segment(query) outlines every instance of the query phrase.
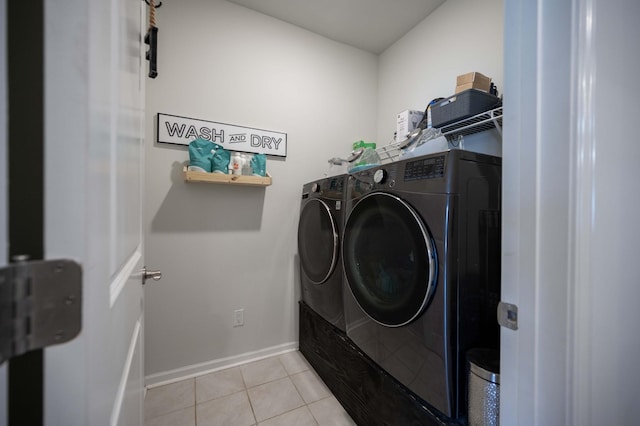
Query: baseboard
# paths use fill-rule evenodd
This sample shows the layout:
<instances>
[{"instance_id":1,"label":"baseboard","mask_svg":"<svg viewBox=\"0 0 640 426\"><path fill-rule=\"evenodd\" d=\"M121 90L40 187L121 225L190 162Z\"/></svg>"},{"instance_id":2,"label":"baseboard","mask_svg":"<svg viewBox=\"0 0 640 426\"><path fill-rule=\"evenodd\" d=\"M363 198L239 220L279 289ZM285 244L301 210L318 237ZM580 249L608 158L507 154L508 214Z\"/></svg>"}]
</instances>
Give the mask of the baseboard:
<instances>
[{"instance_id":1,"label":"baseboard","mask_svg":"<svg viewBox=\"0 0 640 426\"><path fill-rule=\"evenodd\" d=\"M256 361L273 356L298 350L299 342L295 341L263 349L234 356L210 361L164 372L156 373L151 375L145 376L145 388L152 388L172 383L236 366Z\"/></svg>"}]
</instances>

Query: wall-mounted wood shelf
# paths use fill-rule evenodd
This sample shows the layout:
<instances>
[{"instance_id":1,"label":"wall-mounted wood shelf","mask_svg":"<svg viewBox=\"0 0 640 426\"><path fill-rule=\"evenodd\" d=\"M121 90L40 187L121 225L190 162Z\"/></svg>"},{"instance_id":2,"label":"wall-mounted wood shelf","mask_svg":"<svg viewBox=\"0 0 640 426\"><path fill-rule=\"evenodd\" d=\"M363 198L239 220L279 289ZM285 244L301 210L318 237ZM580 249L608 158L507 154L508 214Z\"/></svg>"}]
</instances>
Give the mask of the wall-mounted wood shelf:
<instances>
[{"instance_id":1,"label":"wall-mounted wood shelf","mask_svg":"<svg viewBox=\"0 0 640 426\"><path fill-rule=\"evenodd\" d=\"M272 179L268 172L266 177L256 176L250 176L216 173L212 173L189 171L187 166L183 166L183 172L184 180L187 182L195 182L210 183L225 184L249 186L270 186L272 183Z\"/></svg>"}]
</instances>

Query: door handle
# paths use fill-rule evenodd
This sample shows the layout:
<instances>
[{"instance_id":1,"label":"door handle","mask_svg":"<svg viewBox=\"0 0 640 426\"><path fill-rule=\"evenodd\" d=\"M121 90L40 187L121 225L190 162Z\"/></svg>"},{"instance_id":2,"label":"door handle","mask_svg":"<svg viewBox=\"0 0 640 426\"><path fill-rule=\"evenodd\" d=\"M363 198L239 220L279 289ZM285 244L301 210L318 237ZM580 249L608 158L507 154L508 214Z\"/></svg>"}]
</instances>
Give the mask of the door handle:
<instances>
[{"instance_id":1,"label":"door handle","mask_svg":"<svg viewBox=\"0 0 640 426\"><path fill-rule=\"evenodd\" d=\"M141 271L142 275L142 282L143 286L145 284L147 279L152 279L155 281L159 281L162 277L162 272L159 270L148 270L145 265L145 267L143 267Z\"/></svg>"}]
</instances>

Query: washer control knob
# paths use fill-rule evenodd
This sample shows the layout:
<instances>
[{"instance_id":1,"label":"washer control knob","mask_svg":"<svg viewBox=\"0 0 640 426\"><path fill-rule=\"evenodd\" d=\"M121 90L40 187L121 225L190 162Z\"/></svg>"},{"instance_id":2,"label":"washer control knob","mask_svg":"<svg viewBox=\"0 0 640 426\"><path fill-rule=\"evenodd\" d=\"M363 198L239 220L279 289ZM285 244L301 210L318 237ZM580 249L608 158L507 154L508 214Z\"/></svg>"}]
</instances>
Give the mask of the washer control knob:
<instances>
[{"instance_id":1,"label":"washer control knob","mask_svg":"<svg viewBox=\"0 0 640 426\"><path fill-rule=\"evenodd\" d=\"M318 183L314 183L311 188L311 191L315 193L321 192L320 191L320 185Z\"/></svg>"},{"instance_id":2,"label":"washer control knob","mask_svg":"<svg viewBox=\"0 0 640 426\"><path fill-rule=\"evenodd\" d=\"M373 179L375 183L379 184L384 183L387 177L387 172L383 169L378 169L374 174Z\"/></svg>"}]
</instances>

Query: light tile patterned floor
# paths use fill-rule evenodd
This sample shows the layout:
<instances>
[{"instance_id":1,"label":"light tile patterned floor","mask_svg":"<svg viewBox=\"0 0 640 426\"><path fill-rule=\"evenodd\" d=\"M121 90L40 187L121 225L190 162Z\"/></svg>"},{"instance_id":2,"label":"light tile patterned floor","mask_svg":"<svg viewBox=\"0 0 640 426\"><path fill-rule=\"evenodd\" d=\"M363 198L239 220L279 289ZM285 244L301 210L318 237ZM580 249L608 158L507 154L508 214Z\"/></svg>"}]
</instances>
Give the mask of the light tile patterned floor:
<instances>
[{"instance_id":1,"label":"light tile patterned floor","mask_svg":"<svg viewBox=\"0 0 640 426\"><path fill-rule=\"evenodd\" d=\"M145 426L212 426L216 425L233 426L303 426L307 425L322 426L348 426L356 425L324 383L298 351L288 353L171 384L148 389L145 400Z\"/></svg>"}]
</instances>

